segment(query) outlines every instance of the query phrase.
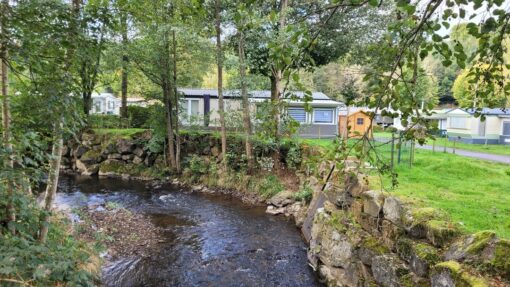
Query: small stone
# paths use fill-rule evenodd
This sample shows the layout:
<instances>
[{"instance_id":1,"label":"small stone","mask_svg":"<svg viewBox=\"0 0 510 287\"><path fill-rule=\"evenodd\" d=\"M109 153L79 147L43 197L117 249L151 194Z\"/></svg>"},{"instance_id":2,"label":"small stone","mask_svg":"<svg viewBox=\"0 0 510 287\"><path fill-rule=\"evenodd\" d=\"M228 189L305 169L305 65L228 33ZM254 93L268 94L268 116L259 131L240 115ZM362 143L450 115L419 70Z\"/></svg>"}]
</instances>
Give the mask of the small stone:
<instances>
[{"instance_id":1,"label":"small stone","mask_svg":"<svg viewBox=\"0 0 510 287\"><path fill-rule=\"evenodd\" d=\"M401 222L402 212L402 203L397 198L393 197L386 197L384 201L383 209L384 217L390 221L394 223L398 224Z\"/></svg>"},{"instance_id":2,"label":"small stone","mask_svg":"<svg viewBox=\"0 0 510 287\"><path fill-rule=\"evenodd\" d=\"M276 208L275 206L269 205L266 210L267 215L268 214L275 215L283 214L285 212L285 208L284 207Z\"/></svg>"},{"instance_id":3,"label":"small stone","mask_svg":"<svg viewBox=\"0 0 510 287\"><path fill-rule=\"evenodd\" d=\"M379 217L382 209L384 198L384 196L382 192L374 190L370 190L372 191L367 191L363 193L363 212L372 216L373 217Z\"/></svg>"}]
</instances>

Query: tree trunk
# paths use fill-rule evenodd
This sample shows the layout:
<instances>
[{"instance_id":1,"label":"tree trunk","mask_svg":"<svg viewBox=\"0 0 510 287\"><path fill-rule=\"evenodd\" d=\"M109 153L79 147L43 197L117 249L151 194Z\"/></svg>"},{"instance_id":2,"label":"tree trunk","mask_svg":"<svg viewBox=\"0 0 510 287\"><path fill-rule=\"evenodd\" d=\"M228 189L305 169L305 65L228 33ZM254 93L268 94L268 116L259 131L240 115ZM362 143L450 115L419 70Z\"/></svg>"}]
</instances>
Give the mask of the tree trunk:
<instances>
[{"instance_id":1,"label":"tree trunk","mask_svg":"<svg viewBox=\"0 0 510 287\"><path fill-rule=\"evenodd\" d=\"M222 160L222 164L225 171L227 167L226 155L227 149L227 142L225 122L224 100L223 97L223 53L221 41L221 17L220 13L221 5L221 0L216 0L215 4L216 24L216 34L217 56L218 84L219 111L220 121L221 136Z\"/></svg>"},{"instance_id":2,"label":"tree trunk","mask_svg":"<svg viewBox=\"0 0 510 287\"><path fill-rule=\"evenodd\" d=\"M7 153L12 153L11 132L11 123L10 102L8 93L9 83L7 59L8 59L8 52L6 43L1 43L0 50L0 59L1 85L2 107L2 117L3 139L3 147ZM14 180L11 175L7 180L7 207L6 205L7 222L14 222L16 219L15 210L13 201L14 193ZM14 162L10 157L6 157L3 168L12 170L14 166ZM2 0L2 13L7 15L9 7L9 3L8 0ZM0 31L3 36L6 32L6 21L1 23ZM11 225L10 229L12 233L15 233L15 227Z\"/></svg>"},{"instance_id":3,"label":"tree trunk","mask_svg":"<svg viewBox=\"0 0 510 287\"><path fill-rule=\"evenodd\" d=\"M281 167L280 160L280 149L279 145L280 139L279 127L280 123L280 111L279 113L280 105L280 80L277 79L277 77L271 77L271 110L273 121L273 133L274 141L276 144L275 150L273 151L273 155L274 169L278 171Z\"/></svg>"},{"instance_id":4,"label":"tree trunk","mask_svg":"<svg viewBox=\"0 0 510 287\"><path fill-rule=\"evenodd\" d=\"M245 45L244 32L240 30L239 35L238 51L239 53L239 70L241 82L241 91L243 110L243 121L245 132L245 150L247 158L248 164L248 171L251 172L254 166L253 154L251 142L251 136L252 132L250 116L250 109L247 89L246 76L245 53L244 48Z\"/></svg>"},{"instance_id":5,"label":"tree trunk","mask_svg":"<svg viewBox=\"0 0 510 287\"><path fill-rule=\"evenodd\" d=\"M122 119L128 119L127 99L128 79L128 66L129 60L128 56L125 52L122 56L121 89L121 107L120 111ZM123 50L126 51L128 42L127 27L127 15L123 11L121 15L122 37L122 42Z\"/></svg>"},{"instance_id":6,"label":"tree trunk","mask_svg":"<svg viewBox=\"0 0 510 287\"><path fill-rule=\"evenodd\" d=\"M84 106L84 111L85 115L89 115L90 111L92 108L92 100L91 96L92 92L90 91L86 91L82 93L83 100Z\"/></svg>"},{"instance_id":7,"label":"tree trunk","mask_svg":"<svg viewBox=\"0 0 510 287\"><path fill-rule=\"evenodd\" d=\"M179 132L179 100L177 88L177 43L176 38L175 31L172 31L173 55L173 85L174 89L175 107L175 122L176 144L176 169L179 174L181 171L181 163L180 159L181 155L181 140Z\"/></svg>"},{"instance_id":8,"label":"tree trunk","mask_svg":"<svg viewBox=\"0 0 510 287\"><path fill-rule=\"evenodd\" d=\"M46 187L44 199L44 211L42 215L40 226L39 241L44 242L46 241L49 225L50 212L52 208L58 185L59 178L59 174L61 162L61 157L63 146L63 118L60 118L59 122L54 125L54 140L53 144L50 162L48 182Z\"/></svg>"},{"instance_id":9,"label":"tree trunk","mask_svg":"<svg viewBox=\"0 0 510 287\"><path fill-rule=\"evenodd\" d=\"M279 129L280 121L280 99L282 91L281 86L282 77L283 73L282 68L280 63L278 66L274 67L271 79L271 100L273 113L274 127L274 139L277 145L273 154L274 168L279 171L281 165L280 162L280 133ZM281 0L280 7L279 32L279 36L284 32L286 24L286 12L288 4L288 0ZM279 44L284 45L284 42Z\"/></svg>"},{"instance_id":10,"label":"tree trunk","mask_svg":"<svg viewBox=\"0 0 510 287\"><path fill-rule=\"evenodd\" d=\"M6 62L7 54L6 50L2 47L3 51L2 52L1 72L2 92L2 112L3 142L3 146L7 153L11 153L13 147L11 141L11 123L10 104L8 92L9 79L8 78L8 67ZM7 193L7 222L14 222L16 219L15 210L13 202L14 192L14 180L11 175L7 180L7 187L6 185ZM5 169L13 170L14 164L13 160L8 157L7 156L4 165ZM9 226L12 233L15 233L15 229L13 226Z\"/></svg>"},{"instance_id":11,"label":"tree trunk","mask_svg":"<svg viewBox=\"0 0 510 287\"><path fill-rule=\"evenodd\" d=\"M171 96L171 89L169 85L165 79L164 81L163 87L163 92L166 114L166 118L165 116L168 142L167 149L168 156L167 159L167 163L172 170L176 169L175 147L174 146L174 130L173 125L172 108L172 104L170 96Z\"/></svg>"}]
</instances>

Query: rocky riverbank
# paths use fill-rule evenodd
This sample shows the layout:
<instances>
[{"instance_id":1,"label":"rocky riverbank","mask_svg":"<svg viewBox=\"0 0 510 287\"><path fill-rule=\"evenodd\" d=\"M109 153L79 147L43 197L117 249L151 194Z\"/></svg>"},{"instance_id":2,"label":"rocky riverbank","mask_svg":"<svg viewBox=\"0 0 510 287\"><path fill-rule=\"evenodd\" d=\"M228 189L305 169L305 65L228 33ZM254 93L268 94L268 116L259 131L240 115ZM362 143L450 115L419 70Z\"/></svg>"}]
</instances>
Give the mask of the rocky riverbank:
<instances>
[{"instance_id":1,"label":"rocky riverbank","mask_svg":"<svg viewBox=\"0 0 510 287\"><path fill-rule=\"evenodd\" d=\"M118 176L125 178L157 179L162 180L148 183L154 187L169 182L187 187L193 192L216 193L228 194L251 204L267 204L267 214L284 215L293 219L309 245L308 257L310 264L328 286L431 286L435 287L452 286L505 286L510 279L510 241L498 238L493 232L487 231L467 235L443 213L431 208L418 208L382 191L370 190L367 177L358 170L356 160L345 162L345 170L331 169L334 163L325 161L305 170L295 170L293 182L294 188L280 187L276 195L267 197L267 193L258 192L258 188L272 188L272 182L259 183L274 175L261 171L258 175L226 174L215 168L222 155L218 154L217 140L206 136L201 142L206 144L205 148L188 147L183 149L187 155L192 155L199 159L195 171L186 169L183 176L174 179L162 176L161 155L151 155L144 150L139 139L117 141L99 140L86 136L82 144L68 148L65 168L85 175ZM311 191L311 203L298 199L297 190L307 189ZM80 151L82 145L87 148ZM262 194L266 194L267 201Z\"/></svg>"}]
</instances>

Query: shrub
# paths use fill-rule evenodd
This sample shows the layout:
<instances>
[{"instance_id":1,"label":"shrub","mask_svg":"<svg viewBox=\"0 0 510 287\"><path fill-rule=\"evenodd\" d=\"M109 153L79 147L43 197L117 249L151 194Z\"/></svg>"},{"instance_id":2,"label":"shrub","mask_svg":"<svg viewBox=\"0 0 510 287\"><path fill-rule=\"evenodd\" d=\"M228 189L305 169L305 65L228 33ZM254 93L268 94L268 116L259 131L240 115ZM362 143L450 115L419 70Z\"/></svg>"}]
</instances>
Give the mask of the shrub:
<instances>
[{"instance_id":1,"label":"shrub","mask_svg":"<svg viewBox=\"0 0 510 287\"><path fill-rule=\"evenodd\" d=\"M372 130L374 132L383 132L384 130L385 129L381 126L377 125L373 125Z\"/></svg>"},{"instance_id":2,"label":"shrub","mask_svg":"<svg viewBox=\"0 0 510 287\"><path fill-rule=\"evenodd\" d=\"M188 162L189 169L191 172L191 177L195 180L204 175L207 173L208 169L207 163L200 157L196 155L192 155Z\"/></svg>"},{"instance_id":3,"label":"shrub","mask_svg":"<svg viewBox=\"0 0 510 287\"><path fill-rule=\"evenodd\" d=\"M270 175L263 179L259 186L258 191L261 196L265 198L269 198L272 197L280 192L284 190L284 188L280 182L277 176L273 175Z\"/></svg>"},{"instance_id":4,"label":"shrub","mask_svg":"<svg viewBox=\"0 0 510 287\"><path fill-rule=\"evenodd\" d=\"M288 168L293 169L297 169L300 165L302 161L302 155L300 147L296 145L292 145L289 149L286 156L286 163Z\"/></svg>"},{"instance_id":5,"label":"shrub","mask_svg":"<svg viewBox=\"0 0 510 287\"><path fill-rule=\"evenodd\" d=\"M119 116L115 115L106 115L94 114L89 116L88 121L90 127L93 128L121 128L122 126L121 118Z\"/></svg>"},{"instance_id":6,"label":"shrub","mask_svg":"<svg viewBox=\"0 0 510 287\"><path fill-rule=\"evenodd\" d=\"M398 132L398 129L395 127L391 126L386 128L386 132L390 132L393 133Z\"/></svg>"},{"instance_id":7,"label":"shrub","mask_svg":"<svg viewBox=\"0 0 510 287\"><path fill-rule=\"evenodd\" d=\"M130 127L135 128L148 128L150 125L149 121L151 117L151 108L149 107L132 106L128 106L128 116L130 124Z\"/></svg>"},{"instance_id":8,"label":"shrub","mask_svg":"<svg viewBox=\"0 0 510 287\"><path fill-rule=\"evenodd\" d=\"M307 185L305 185L301 190L294 195L295 200L300 201L302 201L308 203L312 200L313 195L313 191L311 187Z\"/></svg>"}]
</instances>

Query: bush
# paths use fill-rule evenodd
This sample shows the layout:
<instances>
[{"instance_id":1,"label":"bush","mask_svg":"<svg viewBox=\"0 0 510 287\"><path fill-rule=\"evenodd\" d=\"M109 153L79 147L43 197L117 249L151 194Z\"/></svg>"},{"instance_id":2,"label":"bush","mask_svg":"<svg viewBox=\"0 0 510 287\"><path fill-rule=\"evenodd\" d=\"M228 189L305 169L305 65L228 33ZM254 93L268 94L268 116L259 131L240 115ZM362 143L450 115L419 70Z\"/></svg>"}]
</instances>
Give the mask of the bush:
<instances>
[{"instance_id":1,"label":"bush","mask_svg":"<svg viewBox=\"0 0 510 287\"><path fill-rule=\"evenodd\" d=\"M307 185L294 195L295 200L300 201L302 201L308 203L312 200L313 195L313 191L311 187Z\"/></svg>"},{"instance_id":2,"label":"bush","mask_svg":"<svg viewBox=\"0 0 510 287\"><path fill-rule=\"evenodd\" d=\"M301 150L299 146L293 144L289 149L287 152L286 159L285 158L288 169L297 169L300 165L302 161L302 155Z\"/></svg>"},{"instance_id":3,"label":"bush","mask_svg":"<svg viewBox=\"0 0 510 287\"><path fill-rule=\"evenodd\" d=\"M269 175L263 180L262 181L258 189L260 195L265 198L270 198L274 196L280 192L284 190L284 188L280 182L277 176L273 175Z\"/></svg>"},{"instance_id":4,"label":"bush","mask_svg":"<svg viewBox=\"0 0 510 287\"><path fill-rule=\"evenodd\" d=\"M100 246L96 250L86 242L76 239L72 233L71 224L67 218L57 213L53 214L50 223L46 243L40 243L37 239L40 215L42 211L37 205L34 199L20 194L17 200L24 203L17 207L19 211L16 226L16 234L12 235L5 226L0 226L0 252L0 278L13 279L31 284L25 284L32 286L95 286L100 264L98 255ZM0 286L19 286L6 284L4 281L0 281ZM6 197L0 197L0 204L5 204L1 199Z\"/></svg>"},{"instance_id":5,"label":"bush","mask_svg":"<svg viewBox=\"0 0 510 287\"><path fill-rule=\"evenodd\" d=\"M206 162L200 156L194 155L189 158L188 163L189 171L190 169L192 179L195 180L206 174L208 171L208 167Z\"/></svg>"},{"instance_id":6,"label":"bush","mask_svg":"<svg viewBox=\"0 0 510 287\"><path fill-rule=\"evenodd\" d=\"M383 132L384 130L385 129L381 126L377 125L373 125L372 127L372 131L375 132Z\"/></svg>"},{"instance_id":7,"label":"bush","mask_svg":"<svg viewBox=\"0 0 510 287\"><path fill-rule=\"evenodd\" d=\"M129 106L128 107L128 116L130 124L130 127L135 128L148 128L150 125L149 121L151 117L151 113L153 109L150 108L152 107Z\"/></svg>"},{"instance_id":8,"label":"bush","mask_svg":"<svg viewBox=\"0 0 510 287\"><path fill-rule=\"evenodd\" d=\"M388 132L393 133L398 132L398 129L396 127L390 126L391 127L387 127L385 131Z\"/></svg>"},{"instance_id":9,"label":"bush","mask_svg":"<svg viewBox=\"0 0 510 287\"><path fill-rule=\"evenodd\" d=\"M94 115L90 115L88 119L88 123L91 128L121 128L123 127L121 118L117 115L108 115L92 114Z\"/></svg>"}]
</instances>

